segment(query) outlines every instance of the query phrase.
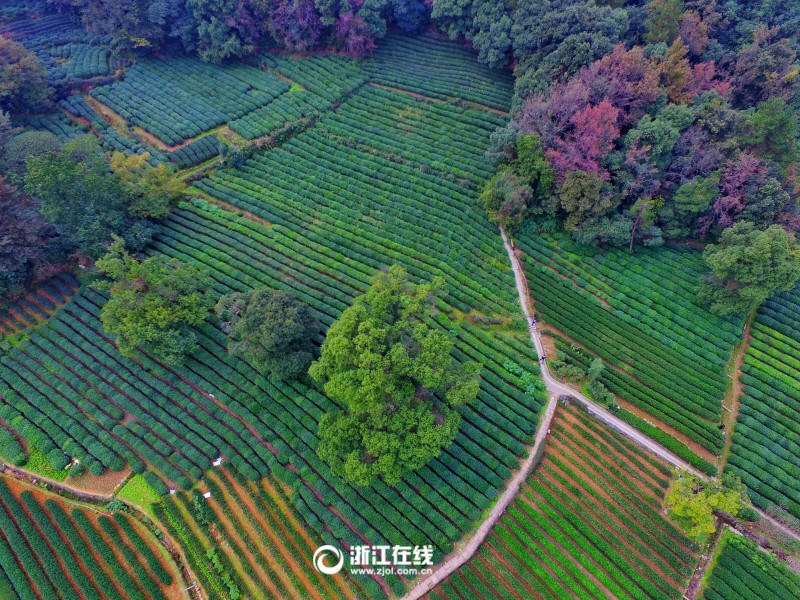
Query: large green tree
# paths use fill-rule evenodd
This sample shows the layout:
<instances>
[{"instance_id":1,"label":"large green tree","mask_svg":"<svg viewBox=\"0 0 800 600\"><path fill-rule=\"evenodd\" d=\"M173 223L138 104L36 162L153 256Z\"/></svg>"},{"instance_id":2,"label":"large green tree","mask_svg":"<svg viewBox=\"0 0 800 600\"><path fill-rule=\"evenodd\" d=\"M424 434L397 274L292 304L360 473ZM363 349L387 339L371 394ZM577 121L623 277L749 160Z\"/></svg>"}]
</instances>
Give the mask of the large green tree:
<instances>
[{"instance_id":1,"label":"large green tree","mask_svg":"<svg viewBox=\"0 0 800 600\"><path fill-rule=\"evenodd\" d=\"M721 232L719 243L708 245L704 253L704 258L711 271L706 282L699 289L700 298L709 304L712 311L723 315L750 312L775 291L785 291L791 289L800 277L800 250L796 247L793 236L776 224L764 230L757 230L751 222L742 221Z\"/></svg>"},{"instance_id":2,"label":"large green tree","mask_svg":"<svg viewBox=\"0 0 800 600\"><path fill-rule=\"evenodd\" d=\"M139 346L158 359L173 364L181 362L185 354L196 348L196 336L191 328L201 324L206 318L216 299L211 278L206 272L193 265L159 254L140 261L126 252L122 238L115 236L109 252L95 263L97 268L111 279L97 283L97 287L108 290L110 295L101 312L101 320L107 332L115 336L118 348L123 355L130 357Z\"/></svg>"},{"instance_id":3,"label":"large green tree","mask_svg":"<svg viewBox=\"0 0 800 600\"><path fill-rule=\"evenodd\" d=\"M319 330L319 324L308 306L287 292L263 287L243 293L235 293L221 297L216 306L216 314L222 320L224 329L230 337L228 352L244 358L263 374L279 380L294 378L306 372L314 357L313 337Z\"/></svg>"},{"instance_id":4,"label":"large green tree","mask_svg":"<svg viewBox=\"0 0 800 600\"><path fill-rule=\"evenodd\" d=\"M394 484L407 472L420 468L453 441L458 429L460 415L454 408L475 399L480 385L480 365L473 363L456 363L450 356L454 341L442 330L429 324L428 317L436 303L436 293L443 282L438 278L429 284L410 284L404 269L396 265L375 277L370 288L349 307L329 329L320 357L309 369L310 376L321 384L328 395L342 404L345 410L326 414L320 422L318 455L331 465L332 472L360 485L366 485L380 475L387 484Z\"/></svg>"},{"instance_id":5,"label":"large green tree","mask_svg":"<svg viewBox=\"0 0 800 600\"><path fill-rule=\"evenodd\" d=\"M62 145L61 140L51 132L44 130L27 130L12 136L0 148L2 152L2 159L0 159L0 167L11 182L17 185L23 184L26 170L26 161L32 158L44 156L52 152L58 152Z\"/></svg>"},{"instance_id":6,"label":"large green tree","mask_svg":"<svg viewBox=\"0 0 800 600\"><path fill-rule=\"evenodd\" d=\"M755 148L763 156L773 160L782 166L787 166L798 160L798 135L800 131L796 109L780 98L776 97L759 103L755 111L749 115L746 120L747 129L742 141Z\"/></svg>"},{"instance_id":7,"label":"large green tree","mask_svg":"<svg viewBox=\"0 0 800 600\"><path fill-rule=\"evenodd\" d=\"M168 215L172 207L183 196L186 186L181 179L174 176L172 169L162 162L154 167L148 164L149 152L136 155L126 155L121 152L114 152L111 157L110 162L111 169L119 179L129 200L128 211L133 215L141 217L163 218Z\"/></svg>"},{"instance_id":8,"label":"large green tree","mask_svg":"<svg viewBox=\"0 0 800 600\"><path fill-rule=\"evenodd\" d=\"M110 173L103 153L95 136L82 136L65 144L56 152L51 151L41 156L30 157L26 162L25 186L28 193L41 201L40 210L43 217L55 225L65 247L74 248L92 258L97 258L104 253L113 234L122 235L130 249L140 250L150 241L154 227L146 220L130 214L137 196L132 193L135 183L126 186L118 175Z\"/></svg>"},{"instance_id":9,"label":"large green tree","mask_svg":"<svg viewBox=\"0 0 800 600\"><path fill-rule=\"evenodd\" d=\"M720 510L736 516L751 505L746 489L740 478L729 474L724 475L721 480L704 480L696 475L686 472L679 472L666 497L666 501L673 515L686 526L690 536L697 538L715 532L715 520L714 511Z\"/></svg>"},{"instance_id":10,"label":"large green tree","mask_svg":"<svg viewBox=\"0 0 800 600\"><path fill-rule=\"evenodd\" d=\"M0 34L0 109L6 110L12 113L23 113L41 110L48 107L53 89L47 84L45 69L37 57L20 44Z\"/></svg>"},{"instance_id":11,"label":"large green tree","mask_svg":"<svg viewBox=\"0 0 800 600\"><path fill-rule=\"evenodd\" d=\"M480 198L491 221L500 223L504 227L515 227L521 224L529 205L531 198L531 188L509 168L504 168L493 176L486 184Z\"/></svg>"}]
</instances>

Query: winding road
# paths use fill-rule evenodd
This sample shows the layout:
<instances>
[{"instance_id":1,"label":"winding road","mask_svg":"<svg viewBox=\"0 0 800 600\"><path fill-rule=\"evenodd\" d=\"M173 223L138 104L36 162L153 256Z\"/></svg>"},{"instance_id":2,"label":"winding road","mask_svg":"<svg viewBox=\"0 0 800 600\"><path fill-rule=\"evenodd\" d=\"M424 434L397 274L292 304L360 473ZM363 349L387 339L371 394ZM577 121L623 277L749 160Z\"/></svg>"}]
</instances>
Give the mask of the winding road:
<instances>
[{"instance_id":1,"label":"winding road","mask_svg":"<svg viewBox=\"0 0 800 600\"><path fill-rule=\"evenodd\" d=\"M549 394L549 400L537 431L534 444L528 456L497 501L486 518L466 543L456 549L442 562L438 565L433 573L416 584L401 600L417 600L430 591L470 559L490 533L495 524L502 516L529 475L539 448L545 441L560 396L567 395L583 404L588 413L636 443L674 466L707 479L709 478L660 444L575 389L556 379L550 374L545 361L540 361L541 375ZM521 308L524 314L531 339L539 356L544 356L545 352L540 333L534 323L527 280L513 245L502 226L500 226L500 233L513 270ZM760 516L800 542L800 535L760 510Z\"/></svg>"}]
</instances>

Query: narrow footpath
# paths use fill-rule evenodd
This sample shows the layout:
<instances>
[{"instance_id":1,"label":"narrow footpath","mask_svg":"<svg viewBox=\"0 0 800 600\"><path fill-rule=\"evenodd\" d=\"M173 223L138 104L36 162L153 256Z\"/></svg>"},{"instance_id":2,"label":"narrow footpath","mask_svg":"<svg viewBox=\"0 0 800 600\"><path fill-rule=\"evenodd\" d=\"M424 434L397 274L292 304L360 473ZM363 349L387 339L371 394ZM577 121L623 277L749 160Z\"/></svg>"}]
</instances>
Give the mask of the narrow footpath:
<instances>
[{"instance_id":1,"label":"narrow footpath","mask_svg":"<svg viewBox=\"0 0 800 600\"><path fill-rule=\"evenodd\" d=\"M654 440L619 418L604 407L587 398L579 391L557 380L550 375L546 364L542 363L542 377L550 394L565 394L581 402L591 415L646 449L678 468L692 473L706 480L710 478L699 471ZM544 351L539 332L533 324L530 306L530 297L526 277L512 244L501 225L500 232L514 272L521 305L529 326L531 338L540 357ZM761 517L794 539L800 542L800 533L784 525L760 509L754 507Z\"/></svg>"},{"instance_id":2,"label":"narrow footpath","mask_svg":"<svg viewBox=\"0 0 800 600\"><path fill-rule=\"evenodd\" d=\"M436 569L432 574L417 583L401 600L417 600L430 591L470 559L487 537L496 523L501 517L530 473L538 449L545 441L560 396L567 395L583 404L589 414L644 448L678 468L707 479L709 478L685 461L577 390L554 378L550 373L545 362L540 360L541 376L549 393L549 401L536 433L535 442L529 454L486 518L465 544L451 553ZM525 317L531 339L539 357L544 356L545 352L540 333L534 323L527 281L513 245L502 226L500 226L500 233L513 270L521 308ZM762 511L758 510L760 516L800 542L800 534L784 526Z\"/></svg>"}]
</instances>

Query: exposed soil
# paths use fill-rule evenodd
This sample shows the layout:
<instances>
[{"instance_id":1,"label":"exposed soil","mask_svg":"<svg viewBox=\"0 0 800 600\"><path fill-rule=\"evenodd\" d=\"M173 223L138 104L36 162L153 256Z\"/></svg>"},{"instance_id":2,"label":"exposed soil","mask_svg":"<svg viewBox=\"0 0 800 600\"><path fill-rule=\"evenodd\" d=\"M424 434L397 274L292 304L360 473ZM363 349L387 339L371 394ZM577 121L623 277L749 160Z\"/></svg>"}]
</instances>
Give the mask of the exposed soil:
<instances>
[{"instance_id":1,"label":"exposed soil","mask_svg":"<svg viewBox=\"0 0 800 600\"><path fill-rule=\"evenodd\" d=\"M31 315L26 312L24 314L15 307L8 307L7 312L25 328L33 327L42 320L38 315Z\"/></svg>"},{"instance_id":2,"label":"exposed soil","mask_svg":"<svg viewBox=\"0 0 800 600\"><path fill-rule=\"evenodd\" d=\"M254 554L255 550L248 542L240 537L234 525L215 497L213 496L207 500L209 509L215 514L227 539L237 540L238 543L227 546L226 552L233 563L241 566L237 570L256 598L266 598L264 591L268 590L269 597L276 598L281 595L271 578L259 563Z\"/></svg>"},{"instance_id":3,"label":"exposed soil","mask_svg":"<svg viewBox=\"0 0 800 600\"><path fill-rule=\"evenodd\" d=\"M613 513L600 506L594 507L579 498L574 499L583 508L585 520L594 531L601 537L606 539L610 536L616 536L616 533L606 529L591 526L596 523L606 523L612 520L630 536L634 535L620 519ZM672 588L679 589L680 585L670 576L665 573L650 557L643 554L630 543L630 537L620 539L630 553L634 554L647 564L650 571L641 574L654 583L661 581L667 581ZM543 473L539 481L556 494L571 495L561 482L555 478L551 478ZM564 475L555 464L548 464L553 470ZM644 545L650 547L649 540L639 538ZM597 482L587 481L592 488L597 487Z\"/></svg>"},{"instance_id":4,"label":"exposed soil","mask_svg":"<svg viewBox=\"0 0 800 600\"><path fill-rule=\"evenodd\" d=\"M722 533L726 527L720 527L717 521L717 528L713 535L705 554L702 557L690 580L684 595L684 600L694 600L699 592L705 574L709 567L718 546Z\"/></svg>"},{"instance_id":5,"label":"exposed soil","mask_svg":"<svg viewBox=\"0 0 800 600\"><path fill-rule=\"evenodd\" d=\"M725 426L725 443L719 463L720 474L726 465L732 442L732 437L738 417L742 388L741 377L742 373L741 369L746 352L749 347L752 336L751 331L752 324L755 318L755 311L748 316L745 326L743 338L735 347L728 365L728 375L731 379L731 383L726 392L723 402L723 422Z\"/></svg>"},{"instance_id":6,"label":"exposed soil","mask_svg":"<svg viewBox=\"0 0 800 600\"><path fill-rule=\"evenodd\" d=\"M587 443L595 445L599 448L602 445L608 448L614 458L636 474L640 481L645 481L662 490L662 495L666 490L659 480L669 480L671 476L666 476L661 473L651 472L634 463L632 458L611 447L611 444L600 436L573 411L562 411L561 415L565 422L564 426L574 431L576 426L580 426L592 436ZM657 458L652 457L655 461L663 466L669 466L665 462ZM629 451L633 454L638 454L638 449L633 448ZM626 441L618 441L623 447L627 447ZM643 458L639 460L646 465L648 464L647 460ZM555 427L561 427L562 423L557 423ZM584 434L576 432L579 436Z\"/></svg>"},{"instance_id":7,"label":"exposed soil","mask_svg":"<svg viewBox=\"0 0 800 600\"><path fill-rule=\"evenodd\" d=\"M529 520L528 522L533 530L539 534L539 536L545 538L558 550L559 554L555 556L545 549L540 547L539 551L549 556L553 563L559 564L563 556L569 556L569 553L546 532L540 528L538 524ZM571 593L573 598L579 598L578 593L574 589L575 583L571 580L566 581L554 573L549 566L542 563L541 566L550 573L554 580L561 582L562 588L566 588ZM604 586L599 583L593 575L589 574L583 566L576 564L576 567L585 574L587 578L591 579L599 588L605 592L604 596L608 598L613 597ZM521 530L526 529L515 517L509 515L508 520ZM515 535L511 527L506 526L506 529L514 535L524 545L526 544ZM518 503L524 501L523 494L520 494L516 500ZM529 532L529 535L535 535L535 533Z\"/></svg>"},{"instance_id":8,"label":"exposed soil","mask_svg":"<svg viewBox=\"0 0 800 600\"><path fill-rule=\"evenodd\" d=\"M289 537L277 536L265 519L259 509L244 489L229 475L221 475L212 472L208 476L216 482L229 500L228 504L240 524L249 535L249 539L258 546L259 553L265 558L282 580L286 588L299 596L308 597L320 600L321 596L310 582L303 569L294 559L293 555L286 550L286 546L289 542ZM302 582L304 590L296 590L294 583L283 572L283 568L273 555L273 551L265 545L258 542L267 535L280 552L283 559ZM224 476L236 492L236 498L232 497L222 481ZM237 514L246 511L259 523L260 529L255 528L247 517L243 514Z\"/></svg>"},{"instance_id":9,"label":"exposed soil","mask_svg":"<svg viewBox=\"0 0 800 600\"><path fill-rule=\"evenodd\" d=\"M58 503L68 515L76 508L81 509L101 533L105 536L96 519L102 514L110 515L106 512L100 511L94 505L78 501L68 501L55 493L45 491L34 485L25 483L13 472L7 470L3 480L17 498L24 491L30 491L36 499L39 504L44 505L45 500L51 499ZM173 576L173 582L168 586L160 586L168 600L186 600L181 590L182 580L173 561L164 559L161 544L152 546L154 552L160 561ZM95 490L88 492L33 474L29 474L33 481L47 482L50 487L56 490L63 489L79 495L83 494L95 500L109 501L96 494ZM136 518L130 518L131 525L138 531L142 539L153 542L154 538L149 531L145 531ZM111 581L115 581L113 574L93 550L94 561L101 565ZM100 590L111 600L127 597L121 594L121 588L113 594L109 595L109 590ZM92 547L84 532L76 527L87 546ZM87 561L87 557L76 555L76 559L81 566ZM172 548L177 548L175 542L164 532L167 540ZM69 542L63 536L65 547L70 547ZM126 565L125 558L121 557L120 564ZM131 572L131 576L136 580L135 573ZM195 577L189 572L190 578Z\"/></svg>"},{"instance_id":10,"label":"exposed soil","mask_svg":"<svg viewBox=\"0 0 800 600\"><path fill-rule=\"evenodd\" d=\"M486 547L492 556L493 560L500 564L506 569L508 574L514 574L517 567L511 565L506 558L504 554L499 552L490 542L487 542ZM517 581L524 587L530 598L541 598L540 594L534 589L526 579L517 577ZM487 567L491 571L497 575L495 567L487 560L479 554L478 557ZM533 575L541 585L543 582L537 576ZM498 577L498 580L503 581L503 577ZM515 595L520 596L517 592Z\"/></svg>"},{"instance_id":11,"label":"exposed soil","mask_svg":"<svg viewBox=\"0 0 800 600\"><path fill-rule=\"evenodd\" d=\"M273 224L269 221L250 212L208 194L196 188L192 187L188 193L192 196L199 196L208 202L217 206L229 212L240 215L245 218L266 227L272 227Z\"/></svg>"},{"instance_id":12,"label":"exposed soil","mask_svg":"<svg viewBox=\"0 0 800 600\"><path fill-rule=\"evenodd\" d=\"M545 350L545 354L550 360L559 356L558 351L556 347L554 338L547 334L547 330L541 330L541 339L543 346Z\"/></svg>"},{"instance_id":13,"label":"exposed soil","mask_svg":"<svg viewBox=\"0 0 800 600\"><path fill-rule=\"evenodd\" d=\"M92 96L87 94L83 96L84 100L107 122L123 137L130 137L127 120L118 113L108 106L102 103ZM169 152L179 149L189 144L208 132L205 132L193 138L188 138L180 143L173 145L167 144L151 133L138 126L133 126L132 129L135 137L146 145L156 148L162 151Z\"/></svg>"},{"instance_id":14,"label":"exposed soil","mask_svg":"<svg viewBox=\"0 0 800 600\"><path fill-rule=\"evenodd\" d=\"M274 503L286 525L297 533L303 540L306 544L306 548L299 547L294 545L300 552L313 553L319 543L311 538L308 532L307 527L300 522L293 513L293 509L287 505L268 479L262 480L262 486ZM338 574L324 578L320 578L324 586L328 589L328 580L332 579L340 589L344 597L354 597L353 591L343 576ZM290 535L286 538L293 541Z\"/></svg>"},{"instance_id":15,"label":"exposed soil","mask_svg":"<svg viewBox=\"0 0 800 600\"><path fill-rule=\"evenodd\" d=\"M101 514L108 514L99 511L92 505L79 502L67 501L56 494L46 492L36 487L23 483L19 479L12 477L3 477L3 480L18 499L22 491L30 491L36 499L39 504L43 505L46 499L51 499L58 503L65 511L69 515L74 508L80 508L105 539L109 542L109 546L113 546L102 530L97 520ZM184 596L181 591L181 578L172 562L168 563L162 559L162 563L173 576L173 583L169 586L161 586L167 600L184 600ZM108 576L118 586L112 573L99 556L82 530L76 526L76 528L85 542L92 550L92 558L79 556L73 552L78 563L82 565L93 559ZM127 597L120 586L114 593L109 594L110 590L100 590L110 600ZM130 519L131 523L145 540L151 539L150 534L142 529L140 524L134 519ZM122 555L118 553L120 565L126 566L127 562ZM136 580L135 572L128 567L128 572ZM66 548L70 548L68 541L62 536ZM156 555L160 555L159 548L153 548ZM63 563L59 558L59 564Z\"/></svg>"},{"instance_id":16,"label":"exposed soil","mask_svg":"<svg viewBox=\"0 0 800 600\"><path fill-rule=\"evenodd\" d=\"M69 485L76 490L105 495L113 495L125 482L132 472L130 466L126 464L122 470L115 472L107 469L102 475L98 476L94 475L87 471L81 476L68 479Z\"/></svg>"},{"instance_id":17,"label":"exposed soil","mask_svg":"<svg viewBox=\"0 0 800 600\"><path fill-rule=\"evenodd\" d=\"M557 443L560 450L561 456L574 465L580 470L581 465L586 472L592 473L602 468L577 455L571 448L564 444ZM626 488L654 510L656 509L653 505L648 503L642 495L639 487L633 484L627 480L623 480L608 472L605 476L611 483L622 488ZM620 500L614 498L608 491L606 487L597 481L590 478L584 478L598 496L602 496L611 502L620 506L620 510L624 510L624 507L620 505ZM670 544L677 544L684 545L680 541L672 537L668 531L664 529L657 519L651 520L659 529L662 533L663 538L670 540ZM628 516L634 517L632 513Z\"/></svg>"}]
</instances>

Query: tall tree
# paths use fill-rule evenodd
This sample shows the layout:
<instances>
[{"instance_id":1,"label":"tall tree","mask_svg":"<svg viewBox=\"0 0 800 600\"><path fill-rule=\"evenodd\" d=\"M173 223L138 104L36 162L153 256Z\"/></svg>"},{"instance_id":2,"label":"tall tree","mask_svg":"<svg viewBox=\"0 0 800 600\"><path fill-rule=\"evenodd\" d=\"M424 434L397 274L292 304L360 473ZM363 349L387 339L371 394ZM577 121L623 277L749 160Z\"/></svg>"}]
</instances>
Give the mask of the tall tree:
<instances>
[{"instance_id":1,"label":"tall tree","mask_svg":"<svg viewBox=\"0 0 800 600\"><path fill-rule=\"evenodd\" d=\"M480 198L489 216L491 221L500 223L504 228L512 228L520 225L526 213L531 200L531 187L514 173L512 169L506 168L494 175L487 183Z\"/></svg>"},{"instance_id":2,"label":"tall tree","mask_svg":"<svg viewBox=\"0 0 800 600\"><path fill-rule=\"evenodd\" d=\"M106 163L95 138L86 136L66 144L56 153L52 152L40 157L33 157L27 160L26 191L41 201L40 211L43 217L54 224L69 246L73 246L91 257L98 257L103 253L112 233L122 233L126 224L125 195L118 181L108 175Z\"/></svg>"},{"instance_id":3,"label":"tall tree","mask_svg":"<svg viewBox=\"0 0 800 600\"><path fill-rule=\"evenodd\" d=\"M569 171L557 189L557 196L560 203L560 207L566 215L565 228L569 231L574 231L581 228L586 221L599 218L609 213L614 207L614 202L605 182L596 174L584 171Z\"/></svg>"},{"instance_id":4,"label":"tall tree","mask_svg":"<svg viewBox=\"0 0 800 600\"><path fill-rule=\"evenodd\" d=\"M29 197L23 196L14 186L8 185L0 175L0 254L0 298L7 295L16 295L22 292L27 282L52 264L63 261L64 255L55 228L44 221L39 214L35 202Z\"/></svg>"},{"instance_id":5,"label":"tall tree","mask_svg":"<svg viewBox=\"0 0 800 600\"><path fill-rule=\"evenodd\" d=\"M670 44L675 40L678 34L679 27L683 10L683 0L650 0L647 6L647 15L646 25L647 31L644 37L647 42L652 43L664 42Z\"/></svg>"},{"instance_id":6,"label":"tall tree","mask_svg":"<svg viewBox=\"0 0 800 600\"><path fill-rule=\"evenodd\" d=\"M221 297L216 306L216 313L223 323L223 328L229 336L228 352L244 358L259 372L274 379L281 380L295 378L306 372L313 359L315 348L313 339L319 330L319 324L308 306L286 292L262 287L243 293L235 293Z\"/></svg>"},{"instance_id":7,"label":"tall tree","mask_svg":"<svg viewBox=\"0 0 800 600\"><path fill-rule=\"evenodd\" d=\"M770 159L785 167L797 161L798 157L798 117L796 109L788 104L781 98L771 98L758 104L756 110L747 117L746 125L747 129L742 142L752 147L762 156Z\"/></svg>"},{"instance_id":8,"label":"tall tree","mask_svg":"<svg viewBox=\"0 0 800 600\"><path fill-rule=\"evenodd\" d=\"M756 30L752 44L741 49L735 64L732 77L734 101L745 108L772 97L780 97L787 101L791 100L798 86L798 80L796 60L797 54L788 38L781 36L779 27L769 28L762 26Z\"/></svg>"},{"instance_id":9,"label":"tall tree","mask_svg":"<svg viewBox=\"0 0 800 600\"><path fill-rule=\"evenodd\" d=\"M291 51L306 51L316 46L322 32L322 24L312 0L274 0L269 10L268 26L270 34L283 47Z\"/></svg>"},{"instance_id":10,"label":"tall tree","mask_svg":"<svg viewBox=\"0 0 800 600\"><path fill-rule=\"evenodd\" d=\"M61 140L51 132L44 130L27 130L10 137L2 146L2 160L0 160L0 166L5 172L9 180L16 184L23 184L26 172L26 161L34 157L41 157L53 152L58 152L62 145Z\"/></svg>"},{"instance_id":11,"label":"tall tree","mask_svg":"<svg viewBox=\"0 0 800 600\"><path fill-rule=\"evenodd\" d=\"M26 191L41 201L40 210L43 217L54 224L65 246L76 249L94 259L104 253L113 232L124 237L130 248L137 250L142 249L151 238L154 228L148 221L129 215L129 192L118 176L108 172L108 166L95 136L81 136L61 146L58 151L27 159Z\"/></svg>"},{"instance_id":12,"label":"tall tree","mask_svg":"<svg viewBox=\"0 0 800 600\"><path fill-rule=\"evenodd\" d=\"M191 328L201 324L207 317L216 299L211 277L204 271L193 265L159 254L148 258L140 262L125 250L122 238L115 236L107 254L97 260L96 265L101 272L109 276L110 281L98 282L95 286L109 291L109 298L102 309L100 317L106 331L115 336L121 354L131 356L139 346L159 360L172 364L180 363L186 354L196 347L197 337Z\"/></svg>"},{"instance_id":13,"label":"tall tree","mask_svg":"<svg viewBox=\"0 0 800 600\"><path fill-rule=\"evenodd\" d=\"M708 304L713 312L724 315L733 314L744 314L754 309L775 291L785 291L793 288L800 276L800 252L795 243L794 236L776 224L764 230L757 230L750 222L742 221L723 231L717 244L707 245L703 256L711 271L706 282L699 288L699 297Z\"/></svg>"},{"instance_id":14,"label":"tall tree","mask_svg":"<svg viewBox=\"0 0 800 600\"><path fill-rule=\"evenodd\" d=\"M716 530L714 511L720 510L735 516L752 505L740 477L727 474L720 480L704 480L693 474L686 472L679 472L676 480L672 485L666 496L666 501L673 515L686 525L690 537L699 538Z\"/></svg>"},{"instance_id":15,"label":"tall tree","mask_svg":"<svg viewBox=\"0 0 800 600\"><path fill-rule=\"evenodd\" d=\"M405 473L420 468L454 440L461 417L455 408L474 399L480 384L480 366L474 363L457 364L450 355L454 342L444 331L428 323L442 280L415 285L408 282L405 270L396 265L375 277L367 292L355 300L330 327L319 358L309 369L309 374L321 385L329 396L344 406L343 411L326 414L320 422L318 456L330 464L332 472L360 485L366 485L379 476L390 485L398 482Z\"/></svg>"},{"instance_id":16,"label":"tall tree","mask_svg":"<svg viewBox=\"0 0 800 600\"><path fill-rule=\"evenodd\" d=\"M139 217L162 218L166 217L175 203L183 196L186 186L179 178L175 177L171 169L166 164L161 163L154 167L147 162L150 157L149 153L127 155L121 152L114 152L111 157L110 162L111 169L119 179L128 198L128 210L131 214Z\"/></svg>"},{"instance_id":17,"label":"tall tree","mask_svg":"<svg viewBox=\"0 0 800 600\"><path fill-rule=\"evenodd\" d=\"M39 59L22 45L0 34L0 109L15 113L37 112L43 110L49 106L53 90L47 82L45 69Z\"/></svg>"},{"instance_id":18,"label":"tall tree","mask_svg":"<svg viewBox=\"0 0 800 600\"><path fill-rule=\"evenodd\" d=\"M709 44L708 25L696 11L686 11L680 20L679 31L680 38L687 47L691 56L696 57L701 56Z\"/></svg>"}]
</instances>

